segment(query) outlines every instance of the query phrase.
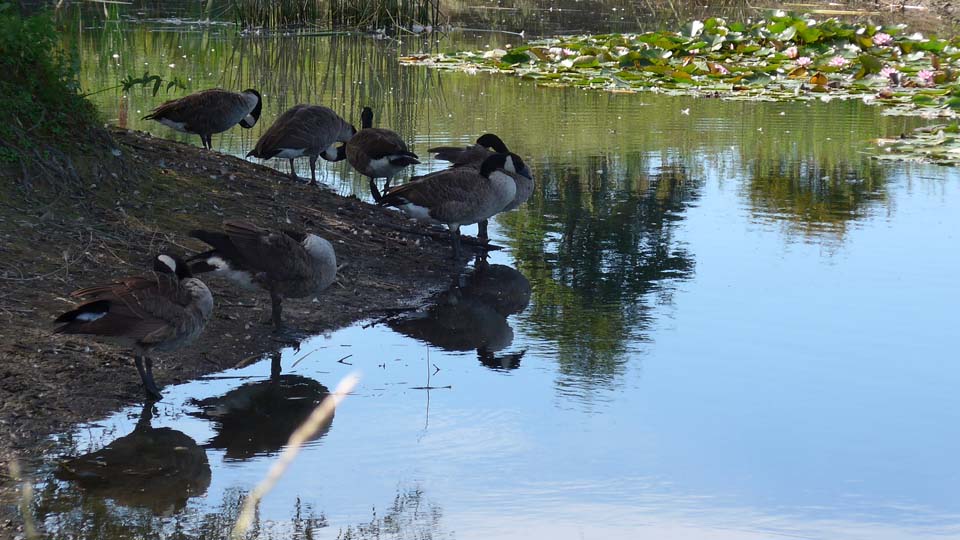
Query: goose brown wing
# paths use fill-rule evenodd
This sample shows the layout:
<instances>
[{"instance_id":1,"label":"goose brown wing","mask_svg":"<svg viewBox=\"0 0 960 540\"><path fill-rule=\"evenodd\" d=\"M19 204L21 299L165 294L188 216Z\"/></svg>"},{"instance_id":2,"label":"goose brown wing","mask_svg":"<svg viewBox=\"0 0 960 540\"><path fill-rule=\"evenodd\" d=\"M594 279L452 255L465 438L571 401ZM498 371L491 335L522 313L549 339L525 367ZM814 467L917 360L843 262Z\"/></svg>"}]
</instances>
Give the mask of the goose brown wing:
<instances>
[{"instance_id":1,"label":"goose brown wing","mask_svg":"<svg viewBox=\"0 0 960 540\"><path fill-rule=\"evenodd\" d=\"M476 198L478 190L488 180L472 168L454 168L440 171L416 178L411 182L391 188L383 195L383 205L394 206L401 204L410 203L422 207L431 209L431 215L442 207L448 207L462 205L469 205L472 200Z\"/></svg>"},{"instance_id":2,"label":"goose brown wing","mask_svg":"<svg viewBox=\"0 0 960 540\"><path fill-rule=\"evenodd\" d=\"M174 334L177 321L182 318L183 310L191 301L190 295L180 287L179 282L174 278L156 274L153 279L142 277L128 278L105 284L74 291L70 296L86 300L72 312L64 315L58 321L68 323L56 330L57 333L78 333L127 338L145 344L162 342ZM94 320L86 320L81 317L74 317L70 321L67 315L95 311L100 316Z\"/></svg>"},{"instance_id":3,"label":"goose brown wing","mask_svg":"<svg viewBox=\"0 0 960 540\"><path fill-rule=\"evenodd\" d=\"M282 113L266 131L259 138L254 148L246 155L267 159L271 158L277 154L281 148L305 148L307 145L294 146L301 137L300 130L295 127L295 121L299 111L308 106L303 104L298 104Z\"/></svg>"},{"instance_id":4,"label":"goose brown wing","mask_svg":"<svg viewBox=\"0 0 960 540\"><path fill-rule=\"evenodd\" d=\"M210 126L222 123L223 118L235 116L239 110L246 114L250 112L251 106L242 94L220 89L211 89L192 94L178 99L165 102L156 108L143 119L168 119L175 122L183 122L190 131L196 131L199 126Z\"/></svg>"},{"instance_id":5,"label":"goose brown wing","mask_svg":"<svg viewBox=\"0 0 960 540\"><path fill-rule=\"evenodd\" d=\"M297 279L310 275L311 263L309 255L300 243L290 235L283 232L276 232L261 228L247 222L232 220L224 222L224 230L236 247L243 255L248 265L255 270L266 273L273 280Z\"/></svg>"},{"instance_id":6,"label":"goose brown wing","mask_svg":"<svg viewBox=\"0 0 960 540\"><path fill-rule=\"evenodd\" d=\"M436 147L428 149L428 152L434 154L436 159L449 162L455 166L474 166L479 168L483 161L493 153L478 144L465 147Z\"/></svg>"},{"instance_id":7,"label":"goose brown wing","mask_svg":"<svg viewBox=\"0 0 960 540\"><path fill-rule=\"evenodd\" d=\"M378 159L392 155L409 153L406 143L394 132L386 129L376 128L361 129L348 143L348 152L350 146L356 147L362 147L365 153L372 159Z\"/></svg>"}]
</instances>

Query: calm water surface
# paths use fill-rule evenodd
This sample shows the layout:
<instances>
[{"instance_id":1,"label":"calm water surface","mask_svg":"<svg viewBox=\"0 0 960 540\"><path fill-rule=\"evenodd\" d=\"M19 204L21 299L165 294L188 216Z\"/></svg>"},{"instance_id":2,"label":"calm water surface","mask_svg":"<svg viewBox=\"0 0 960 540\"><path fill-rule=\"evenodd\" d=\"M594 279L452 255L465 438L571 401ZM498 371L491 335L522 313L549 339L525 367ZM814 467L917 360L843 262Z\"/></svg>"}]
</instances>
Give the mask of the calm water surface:
<instances>
[{"instance_id":1,"label":"calm water surface","mask_svg":"<svg viewBox=\"0 0 960 540\"><path fill-rule=\"evenodd\" d=\"M237 38L208 27L151 31L150 24L93 28L92 22L74 37L83 49L90 88L105 87L139 67L191 79L192 88L258 86L266 95L265 115L253 131L234 129L213 139L219 151L242 156L282 109L302 101L327 104L353 118L365 103L376 106L379 123L401 132L422 155L431 144L466 143L485 131L497 132L532 165L539 184L528 204L491 224L495 242L508 247L432 305L406 318L342 329L281 352L282 376L271 383L271 359L167 390L149 420L153 428L172 427L205 448L206 461L185 481L115 490L82 490L72 481L48 477L39 482L37 508L47 529L58 538L222 538L236 514L239 500L266 473L296 420L344 375L359 369L363 382L260 506L256 538L512 538L869 539L960 538L959 367L955 361L960 179L955 169L872 161L873 138L900 134L921 121L891 117L857 102L771 104L545 89L514 79L399 68L386 52L398 46L357 37ZM141 422L143 410L133 407L59 437L70 456L94 451L129 433L161 438ZM110 121L199 144L139 117L168 96L106 92L97 96ZM362 180L343 166L327 167L323 180L340 193L368 197ZM500 46L516 36L459 34L453 42ZM443 167L427 161L416 173ZM135 491L156 492L147 503Z\"/></svg>"}]
</instances>

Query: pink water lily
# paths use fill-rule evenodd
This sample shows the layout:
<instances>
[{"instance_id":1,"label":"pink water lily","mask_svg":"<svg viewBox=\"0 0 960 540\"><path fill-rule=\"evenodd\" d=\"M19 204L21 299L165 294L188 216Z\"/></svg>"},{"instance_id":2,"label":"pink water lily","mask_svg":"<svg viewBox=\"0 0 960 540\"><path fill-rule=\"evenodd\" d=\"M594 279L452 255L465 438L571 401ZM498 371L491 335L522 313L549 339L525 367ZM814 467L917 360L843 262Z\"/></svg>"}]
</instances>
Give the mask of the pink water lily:
<instances>
[{"instance_id":1,"label":"pink water lily","mask_svg":"<svg viewBox=\"0 0 960 540\"><path fill-rule=\"evenodd\" d=\"M716 69L718 74L722 75L726 75L730 73L728 69L724 66L720 64L716 64Z\"/></svg>"},{"instance_id":2,"label":"pink water lily","mask_svg":"<svg viewBox=\"0 0 960 540\"><path fill-rule=\"evenodd\" d=\"M873 41L874 45L881 46L885 46L890 44L893 42L893 38L889 34L882 32L877 32L873 37Z\"/></svg>"},{"instance_id":3,"label":"pink water lily","mask_svg":"<svg viewBox=\"0 0 960 540\"><path fill-rule=\"evenodd\" d=\"M801 67L807 67L811 65L813 60L809 57L805 56L802 56L796 59L796 61L797 65Z\"/></svg>"},{"instance_id":4,"label":"pink water lily","mask_svg":"<svg viewBox=\"0 0 960 540\"><path fill-rule=\"evenodd\" d=\"M890 66L885 66L879 73L880 77L888 80L895 85L899 85L901 80L901 75L899 71L895 68Z\"/></svg>"},{"instance_id":5,"label":"pink water lily","mask_svg":"<svg viewBox=\"0 0 960 540\"><path fill-rule=\"evenodd\" d=\"M784 50L783 52L788 58L793 59L797 58L798 54L798 48L795 46L791 46Z\"/></svg>"},{"instance_id":6,"label":"pink water lily","mask_svg":"<svg viewBox=\"0 0 960 540\"><path fill-rule=\"evenodd\" d=\"M919 71L916 76L918 81L922 84L926 86L933 86L934 82L934 77L935 73L932 71L923 69Z\"/></svg>"},{"instance_id":7,"label":"pink water lily","mask_svg":"<svg viewBox=\"0 0 960 540\"><path fill-rule=\"evenodd\" d=\"M833 57L828 63L829 66L843 68L851 62L849 60L843 57L838 55Z\"/></svg>"}]
</instances>

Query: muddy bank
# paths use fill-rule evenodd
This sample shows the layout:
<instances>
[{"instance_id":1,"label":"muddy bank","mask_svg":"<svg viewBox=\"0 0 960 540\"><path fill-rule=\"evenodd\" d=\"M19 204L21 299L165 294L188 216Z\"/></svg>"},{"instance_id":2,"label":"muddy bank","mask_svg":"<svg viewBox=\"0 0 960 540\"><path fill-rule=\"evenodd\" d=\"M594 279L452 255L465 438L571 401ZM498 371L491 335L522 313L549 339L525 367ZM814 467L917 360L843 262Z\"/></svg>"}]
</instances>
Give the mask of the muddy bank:
<instances>
[{"instance_id":1,"label":"muddy bank","mask_svg":"<svg viewBox=\"0 0 960 540\"><path fill-rule=\"evenodd\" d=\"M272 168L139 133L114 131L117 147L131 165L122 192L99 197L106 201L91 207L69 192L46 207L6 204L0 208L0 357L0 470L6 472L8 460L15 456L22 460L40 455L48 444L46 436L78 422L94 419L125 405L142 400L142 390L128 351L81 337L51 335L52 319L72 304L65 296L74 289L112 278L142 273L156 252L193 253L204 246L186 235L191 228L218 226L225 217L244 218L265 226L294 226L317 232L334 243L341 270L339 280L315 302L308 299L285 301L284 315L289 326L313 333L334 329L394 308L411 305L445 285L456 270L449 258L449 245L444 238L404 219L397 213L292 180ZM269 297L245 294L219 280L207 279L217 301L214 316L199 341L185 350L157 358L155 376L162 387L252 361L283 345L261 321L270 317ZM4 177L4 186L9 189L20 180ZM85 189L96 193L95 180ZM338 360L317 357L318 362Z\"/></svg>"}]
</instances>

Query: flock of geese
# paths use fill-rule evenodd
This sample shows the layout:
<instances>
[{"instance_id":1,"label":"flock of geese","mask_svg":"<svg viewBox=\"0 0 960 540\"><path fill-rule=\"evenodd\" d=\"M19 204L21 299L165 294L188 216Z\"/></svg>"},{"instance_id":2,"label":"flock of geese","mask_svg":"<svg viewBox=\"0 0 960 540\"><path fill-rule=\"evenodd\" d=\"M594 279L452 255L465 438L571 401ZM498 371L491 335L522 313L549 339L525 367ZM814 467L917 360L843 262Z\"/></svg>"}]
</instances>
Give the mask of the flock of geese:
<instances>
[{"instance_id":1,"label":"flock of geese","mask_svg":"<svg viewBox=\"0 0 960 540\"><path fill-rule=\"evenodd\" d=\"M189 234L212 248L185 259L165 253L155 256L152 276L131 277L71 292L80 305L56 318L55 333L96 335L133 348L135 363L149 400L162 398L153 376L151 355L156 352L174 351L192 342L201 334L213 311L213 296L208 286L194 275L208 273L221 276L243 288L268 291L272 304L271 319L276 331L282 329L282 299L312 297L325 289L336 279L337 265L333 244L316 235L294 230L270 230L242 220L225 220L222 230L194 230ZM361 113L361 131L325 106L299 104L284 112L262 135L247 157L288 159L295 180L294 159L309 158L312 184L316 184L316 165L318 158L333 162L346 159L355 170L369 178L371 194L378 205L394 207L415 219L448 226L455 260L460 258L460 226L478 223L478 237L487 239L487 220L500 212L512 210L526 201L533 193L533 177L527 165L494 134L484 134L473 146L429 148L438 159L452 163L449 168L411 179L408 183L391 187L390 180L405 167L421 163L398 134L388 129L372 127L373 111L366 106ZM238 125L249 130L259 121L263 99L254 88L239 93L213 88L163 103L145 117L181 132L198 135L205 149L212 150L212 136ZM382 192L377 186L376 178L386 178Z\"/></svg>"}]
</instances>

